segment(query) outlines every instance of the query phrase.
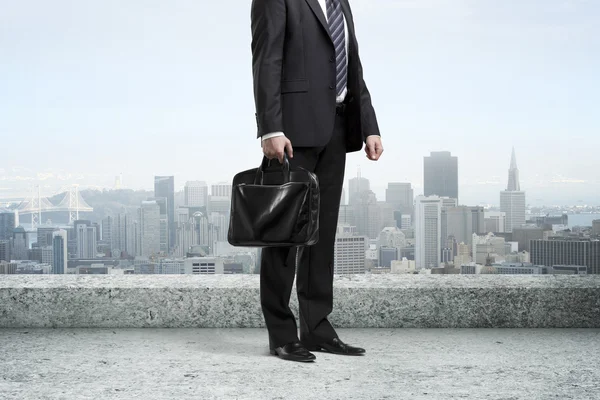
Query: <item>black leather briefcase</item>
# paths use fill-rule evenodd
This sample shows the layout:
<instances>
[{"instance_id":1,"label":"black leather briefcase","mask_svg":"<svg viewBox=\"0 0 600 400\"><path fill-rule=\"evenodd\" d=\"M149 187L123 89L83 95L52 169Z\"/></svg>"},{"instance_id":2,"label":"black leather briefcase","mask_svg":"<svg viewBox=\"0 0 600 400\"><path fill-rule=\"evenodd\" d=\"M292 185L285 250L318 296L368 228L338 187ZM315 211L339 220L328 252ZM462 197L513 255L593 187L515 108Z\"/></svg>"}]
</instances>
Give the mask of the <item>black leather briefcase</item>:
<instances>
[{"instance_id":1,"label":"black leather briefcase","mask_svg":"<svg viewBox=\"0 0 600 400\"><path fill-rule=\"evenodd\" d=\"M290 169L289 161L286 154L280 168L272 169L269 162L265 156L260 167L242 171L234 176L232 186L230 222L228 233L228 241L232 246L249 247L308 246L317 243L319 228L319 188L317 175L301 167ZM275 158L274 162L279 163Z\"/></svg>"}]
</instances>

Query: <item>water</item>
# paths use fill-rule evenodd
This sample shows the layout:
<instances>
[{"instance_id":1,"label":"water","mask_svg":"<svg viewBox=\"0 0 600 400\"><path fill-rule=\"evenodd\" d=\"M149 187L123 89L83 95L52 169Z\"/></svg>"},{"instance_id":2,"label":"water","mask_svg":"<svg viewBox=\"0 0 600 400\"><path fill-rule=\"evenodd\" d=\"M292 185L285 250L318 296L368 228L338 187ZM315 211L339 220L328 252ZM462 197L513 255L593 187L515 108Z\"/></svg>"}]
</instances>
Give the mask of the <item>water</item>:
<instances>
[{"instance_id":1,"label":"water","mask_svg":"<svg viewBox=\"0 0 600 400\"><path fill-rule=\"evenodd\" d=\"M592 226L592 221L596 219L600 219L600 214L594 213L593 215L592 213L588 214L584 213L585 214L568 214L568 224L569 228L573 228L575 226Z\"/></svg>"}]
</instances>

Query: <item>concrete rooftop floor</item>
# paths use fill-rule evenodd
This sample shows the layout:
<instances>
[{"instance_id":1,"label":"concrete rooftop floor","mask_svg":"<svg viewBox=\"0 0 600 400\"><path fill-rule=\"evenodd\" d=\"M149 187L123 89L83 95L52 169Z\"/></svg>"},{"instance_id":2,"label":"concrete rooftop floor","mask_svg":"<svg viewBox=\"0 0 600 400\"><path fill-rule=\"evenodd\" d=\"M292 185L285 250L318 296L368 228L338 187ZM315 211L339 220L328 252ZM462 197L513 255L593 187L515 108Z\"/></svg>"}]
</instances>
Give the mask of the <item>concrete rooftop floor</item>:
<instances>
[{"instance_id":1,"label":"concrete rooftop floor","mask_svg":"<svg viewBox=\"0 0 600 400\"><path fill-rule=\"evenodd\" d=\"M265 329L0 329L0 400L49 399L300 399L600 399L600 329L337 329L343 341L366 348L366 356L350 357L316 352L317 362L306 364L281 360L268 354L267 333Z\"/></svg>"}]
</instances>

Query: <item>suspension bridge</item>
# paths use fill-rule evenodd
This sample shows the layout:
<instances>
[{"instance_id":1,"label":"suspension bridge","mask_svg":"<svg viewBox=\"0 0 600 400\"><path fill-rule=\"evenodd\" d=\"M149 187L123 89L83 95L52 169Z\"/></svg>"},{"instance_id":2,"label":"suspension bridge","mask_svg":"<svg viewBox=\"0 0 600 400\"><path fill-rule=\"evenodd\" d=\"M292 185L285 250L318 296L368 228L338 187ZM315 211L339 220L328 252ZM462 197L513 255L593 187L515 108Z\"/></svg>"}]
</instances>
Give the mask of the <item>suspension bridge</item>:
<instances>
[{"instance_id":1,"label":"suspension bridge","mask_svg":"<svg viewBox=\"0 0 600 400\"><path fill-rule=\"evenodd\" d=\"M36 185L31 194L27 199L23 200L17 208L19 215L31 215L31 229L35 230L41 222L43 212L69 212L69 224L78 219L80 212L92 212L93 208L87 204L79 192L79 185L72 185L61 188L56 194L66 194L59 204L55 205L46 197L41 197L39 185Z\"/></svg>"}]
</instances>

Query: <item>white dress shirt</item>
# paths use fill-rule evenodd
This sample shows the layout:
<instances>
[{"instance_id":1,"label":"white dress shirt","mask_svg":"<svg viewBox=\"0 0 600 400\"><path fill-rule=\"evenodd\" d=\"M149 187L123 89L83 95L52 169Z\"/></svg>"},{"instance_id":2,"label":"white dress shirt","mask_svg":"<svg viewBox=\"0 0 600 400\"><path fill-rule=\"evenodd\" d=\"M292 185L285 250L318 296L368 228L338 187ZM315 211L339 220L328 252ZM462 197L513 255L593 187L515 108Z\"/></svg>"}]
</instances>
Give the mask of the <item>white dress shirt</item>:
<instances>
[{"instance_id":1,"label":"white dress shirt","mask_svg":"<svg viewBox=\"0 0 600 400\"><path fill-rule=\"evenodd\" d=\"M345 38L346 62L346 66L347 68L349 55L348 52L349 47L348 36L348 29L346 20L344 15L342 14L344 21ZM262 135L262 140L270 139L271 137L282 136L285 134L282 132L273 132ZM336 101L337 103L341 103L345 99L347 92L347 87L345 87L342 92L340 96L337 96ZM319 3L325 16L326 20L328 19L326 8L326 0L319 0Z\"/></svg>"}]
</instances>

